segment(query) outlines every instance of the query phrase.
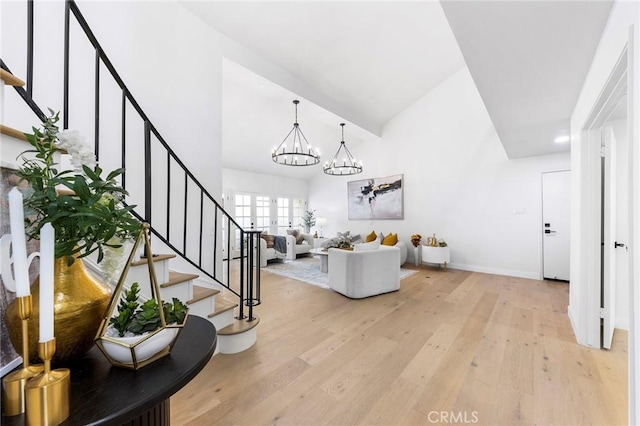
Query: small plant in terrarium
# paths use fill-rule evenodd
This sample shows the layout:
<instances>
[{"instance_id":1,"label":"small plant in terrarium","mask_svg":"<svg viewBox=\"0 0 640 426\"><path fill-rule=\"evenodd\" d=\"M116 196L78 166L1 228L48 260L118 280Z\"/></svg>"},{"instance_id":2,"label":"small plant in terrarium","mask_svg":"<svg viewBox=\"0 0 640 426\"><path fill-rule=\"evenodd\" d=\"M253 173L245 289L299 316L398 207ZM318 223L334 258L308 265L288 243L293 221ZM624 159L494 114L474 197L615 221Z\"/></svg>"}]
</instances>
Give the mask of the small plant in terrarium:
<instances>
[{"instance_id":1,"label":"small plant in terrarium","mask_svg":"<svg viewBox=\"0 0 640 426\"><path fill-rule=\"evenodd\" d=\"M107 335L115 337L117 332L117 337L127 337L137 335L141 335L156 330L162 326L162 322L158 305L155 299L150 299L141 304L138 302L139 288L138 283L133 283L129 290L125 290L118 306L118 314L112 317L109 322L115 331L111 331L111 326L108 331ZM164 315L166 324L181 324L184 320L187 313L187 306L183 304L179 299L173 298L172 303L162 302Z\"/></svg>"}]
</instances>

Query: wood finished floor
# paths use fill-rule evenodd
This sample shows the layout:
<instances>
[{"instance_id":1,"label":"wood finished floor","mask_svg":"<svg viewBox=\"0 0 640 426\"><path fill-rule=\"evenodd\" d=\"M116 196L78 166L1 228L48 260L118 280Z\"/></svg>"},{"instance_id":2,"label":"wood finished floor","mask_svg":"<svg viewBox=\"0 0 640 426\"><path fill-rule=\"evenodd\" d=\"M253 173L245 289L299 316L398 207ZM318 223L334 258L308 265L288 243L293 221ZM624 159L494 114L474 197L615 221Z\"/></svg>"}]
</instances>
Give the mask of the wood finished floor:
<instances>
[{"instance_id":1,"label":"wood finished floor","mask_svg":"<svg viewBox=\"0 0 640 426\"><path fill-rule=\"evenodd\" d=\"M400 291L362 300L351 300L328 290L268 273L262 272L262 301L257 343L243 354L215 356L194 380L171 399L171 418L174 425L276 424L305 425L386 425L471 424L509 424L618 425L627 424L627 334L616 330L612 351L590 349L577 345L567 316L568 284L423 267L418 273L402 281Z\"/></svg>"}]
</instances>

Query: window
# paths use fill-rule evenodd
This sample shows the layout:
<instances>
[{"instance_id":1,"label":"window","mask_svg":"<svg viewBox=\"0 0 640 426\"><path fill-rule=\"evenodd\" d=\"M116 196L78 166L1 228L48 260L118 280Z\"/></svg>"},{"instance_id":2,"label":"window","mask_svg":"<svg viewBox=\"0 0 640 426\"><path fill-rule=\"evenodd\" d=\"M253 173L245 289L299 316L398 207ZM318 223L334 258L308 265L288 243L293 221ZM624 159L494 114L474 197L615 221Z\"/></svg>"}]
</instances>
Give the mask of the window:
<instances>
[{"instance_id":1,"label":"window","mask_svg":"<svg viewBox=\"0 0 640 426\"><path fill-rule=\"evenodd\" d=\"M293 218L292 227L297 228L304 229L303 217L306 210L306 204L305 200L299 199L293 199Z\"/></svg>"},{"instance_id":2,"label":"window","mask_svg":"<svg viewBox=\"0 0 640 426\"><path fill-rule=\"evenodd\" d=\"M279 235L285 235L287 229L291 228L290 206L290 198L277 198L277 227Z\"/></svg>"},{"instance_id":3,"label":"window","mask_svg":"<svg viewBox=\"0 0 640 426\"><path fill-rule=\"evenodd\" d=\"M255 229L261 230L265 233L270 233L270 226L271 222L270 217L270 197L259 195L255 197L256 204Z\"/></svg>"}]
</instances>

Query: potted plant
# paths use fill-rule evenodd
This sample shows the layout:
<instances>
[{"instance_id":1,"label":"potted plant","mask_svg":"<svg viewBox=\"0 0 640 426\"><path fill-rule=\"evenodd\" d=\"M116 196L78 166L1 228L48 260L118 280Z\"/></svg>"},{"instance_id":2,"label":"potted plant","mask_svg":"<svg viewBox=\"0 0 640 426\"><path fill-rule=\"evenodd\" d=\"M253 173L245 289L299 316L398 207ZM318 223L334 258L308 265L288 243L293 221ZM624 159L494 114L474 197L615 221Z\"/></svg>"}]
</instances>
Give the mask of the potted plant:
<instances>
[{"instance_id":1,"label":"potted plant","mask_svg":"<svg viewBox=\"0 0 640 426\"><path fill-rule=\"evenodd\" d=\"M302 219L302 225L304 229L306 234L310 233L311 226L312 227L316 225L315 210L308 210L306 211L305 211L301 219Z\"/></svg>"},{"instance_id":2,"label":"potted plant","mask_svg":"<svg viewBox=\"0 0 640 426\"><path fill-rule=\"evenodd\" d=\"M149 299L142 303L139 302L139 284L134 282L129 290L124 291L118 305L118 312L109 319L109 324L104 333L97 339L98 345L108 359L115 365L137 369L160 357L169 353L172 344L186 321L188 309L179 299L173 298L171 303L161 301L159 305L156 299Z\"/></svg>"},{"instance_id":3,"label":"potted plant","mask_svg":"<svg viewBox=\"0 0 640 426\"><path fill-rule=\"evenodd\" d=\"M65 361L80 356L92 347L94 338L110 299L111 289L91 275L84 268L81 259L93 253L97 253L97 263L102 262L108 249L122 247L123 242L139 234L143 224L131 214L135 205L124 205L124 197L127 193L117 180L124 170L120 168L106 174L96 163L94 153L77 131L58 129L59 114L50 110L50 115L43 123L41 128L33 127L33 134L24 134L32 147L21 155L22 164L16 174L30 186L24 192L25 224L27 237L38 240L42 225L50 223L55 231L54 289L56 297L54 324L58 346L54 361ZM37 339L39 284L37 279L32 286L33 304L32 319L29 323L29 354L34 361L38 360ZM7 308L5 319L13 346L22 347L22 332L16 306L14 302ZM60 154L69 154L74 169L61 170L59 158Z\"/></svg>"}]
</instances>

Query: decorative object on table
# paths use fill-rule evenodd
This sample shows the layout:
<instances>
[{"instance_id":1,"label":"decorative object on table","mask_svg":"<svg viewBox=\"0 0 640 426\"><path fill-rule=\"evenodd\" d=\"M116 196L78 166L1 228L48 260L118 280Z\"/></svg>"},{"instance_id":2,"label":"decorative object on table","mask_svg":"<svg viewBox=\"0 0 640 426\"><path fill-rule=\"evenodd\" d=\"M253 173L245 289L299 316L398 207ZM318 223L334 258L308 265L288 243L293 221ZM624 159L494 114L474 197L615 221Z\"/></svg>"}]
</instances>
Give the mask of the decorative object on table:
<instances>
[{"instance_id":1,"label":"decorative object on table","mask_svg":"<svg viewBox=\"0 0 640 426\"><path fill-rule=\"evenodd\" d=\"M344 129L345 123L340 123L342 133L342 137L340 145L333 158L330 162L328 161L324 163L323 170L325 174L337 176L344 176L357 174L363 171L362 162L355 159L348 148L346 146L344 139Z\"/></svg>"},{"instance_id":2,"label":"decorative object on table","mask_svg":"<svg viewBox=\"0 0 640 426\"><path fill-rule=\"evenodd\" d=\"M51 370L51 359L55 352L54 323L54 270L55 232L51 223L45 223L40 229L40 252L31 256L40 256L40 277L42 284L39 290L39 354L45 366L30 366L29 357L29 320L33 306L28 272L30 260L27 256L24 229L24 212L22 195L15 187L9 194L13 260L9 263L13 264L15 276L11 275L10 266L3 273L3 281L10 290L15 290L17 296L15 300L21 324L21 332L23 355L23 368L7 376L3 381L3 412L11 416L26 412L26 425L59 425L69 416L70 373L68 369Z\"/></svg>"},{"instance_id":3,"label":"decorative object on table","mask_svg":"<svg viewBox=\"0 0 640 426\"><path fill-rule=\"evenodd\" d=\"M434 233L433 236L427 238L427 244L425 245L432 247L437 247L438 245L438 241Z\"/></svg>"},{"instance_id":4,"label":"decorative object on table","mask_svg":"<svg viewBox=\"0 0 640 426\"><path fill-rule=\"evenodd\" d=\"M445 240L443 239L441 239L437 241L439 247L446 247L448 246Z\"/></svg>"},{"instance_id":5,"label":"decorative object on table","mask_svg":"<svg viewBox=\"0 0 640 426\"><path fill-rule=\"evenodd\" d=\"M314 150L300 129L297 117L297 107L300 102L299 100L294 100L295 110L295 120L293 127L278 146L273 148L271 153L273 162L289 166L308 166L320 163L320 154L319 150ZM291 145L287 147L287 141L291 135Z\"/></svg>"},{"instance_id":6,"label":"decorative object on table","mask_svg":"<svg viewBox=\"0 0 640 426\"><path fill-rule=\"evenodd\" d=\"M22 322L22 333L23 337L22 354L24 362L22 368L9 374L3 379L2 386L2 410L4 415L11 416L22 414L25 410L25 392L27 381L31 378L41 373L44 367L42 364L34 365L30 365L29 357L28 336L28 324L31 313L32 305L32 299L31 294L17 298L19 316Z\"/></svg>"},{"instance_id":7,"label":"decorative object on table","mask_svg":"<svg viewBox=\"0 0 640 426\"><path fill-rule=\"evenodd\" d=\"M327 218L323 217L317 217L316 221L316 225L320 227L320 231L319 238L324 238L323 233L323 228L327 223Z\"/></svg>"},{"instance_id":8,"label":"decorative object on table","mask_svg":"<svg viewBox=\"0 0 640 426\"><path fill-rule=\"evenodd\" d=\"M28 381L26 389L26 424L34 426L39 425L59 425L69 416L70 370L66 368L51 370L51 361L56 351L56 338L39 343L39 354L44 362L44 372Z\"/></svg>"},{"instance_id":9,"label":"decorative object on table","mask_svg":"<svg viewBox=\"0 0 640 426\"><path fill-rule=\"evenodd\" d=\"M411 237L411 242L414 247L414 264L415 266L419 266L421 262L421 258L420 249L422 236L419 234L413 234Z\"/></svg>"},{"instance_id":10,"label":"decorative object on table","mask_svg":"<svg viewBox=\"0 0 640 426\"><path fill-rule=\"evenodd\" d=\"M301 225L302 225L304 229L306 234L310 233L311 226L312 227L316 225L315 210L308 210L303 213L303 215L301 218L302 222Z\"/></svg>"},{"instance_id":11,"label":"decorative object on table","mask_svg":"<svg viewBox=\"0 0 640 426\"><path fill-rule=\"evenodd\" d=\"M80 259L93 253L97 253L97 261L102 262L108 249L122 247L122 241L137 235L142 225L130 212L135 206L122 206L123 197L128 193L114 180L124 171L119 168L102 178L102 169L96 165L92 151L75 130L58 132L58 115L50 110L51 116L46 119L41 129L33 128L34 133L26 135L33 148L22 154L23 163L17 173L30 187L31 194L24 198L24 207L35 213L25 219L27 237L38 240L41 229L50 223L56 233L54 251L56 260L54 268L55 320L57 347L52 363L78 357L90 349L101 319L109 300L110 288L92 278L84 268ZM5 315L5 321L14 347L19 347L22 341L21 320L18 314L18 308L15 302L8 306ZM35 292L32 316L35 321L29 323L29 356L31 360L38 359L38 346L34 336L39 315L38 292ZM74 170L61 170L55 156L65 152L71 155ZM39 288L39 281L35 282L34 290Z\"/></svg>"},{"instance_id":12,"label":"decorative object on table","mask_svg":"<svg viewBox=\"0 0 640 426\"><path fill-rule=\"evenodd\" d=\"M347 250L353 250L353 249L352 245L348 236L340 236L330 239L327 243L327 249L330 248L337 248Z\"/></svg>"},{"instance_id":13,"label":"decorative object on table","mask_svg":"<svg viewBox=\"0 0 640 426\"><path fill-rule=\"evenodd\" d=\"M347 183L348 205L348 220L396 219L403 219L403 174L385 177L368 179L364 180L352 181Z\"/></svg>"},{"instance_id":14,"label":"decorative object on table","mask_svg":"<svg viewBox=\"0 0 640 426\"><path fill-rule=\"evenodd\" d=\"M318 237L318 233L316 230L313 236L315 240L316 239L320 237Z\"/></svg>"},{"instance_id":15,"label":"decorative object on table","mask_svg":"<svg viewBox=\"0 0 640 426\"><path fill-rule=\"evenodd\" d=\"M169 354L188 318L188 308L175 297L170 304L160 299L160 289L156 277L148 232L148 224L144 224L132 249L127 263L115 289L95 339L97 345L108 360L115 366L137 370ZM131 264L135 259L135 254L141 241L144 241L145 251L148 267L152 298L140 305L138 301L139 286L134 282L128 291L123 288Z\"/></svg>"}]
</instances>

